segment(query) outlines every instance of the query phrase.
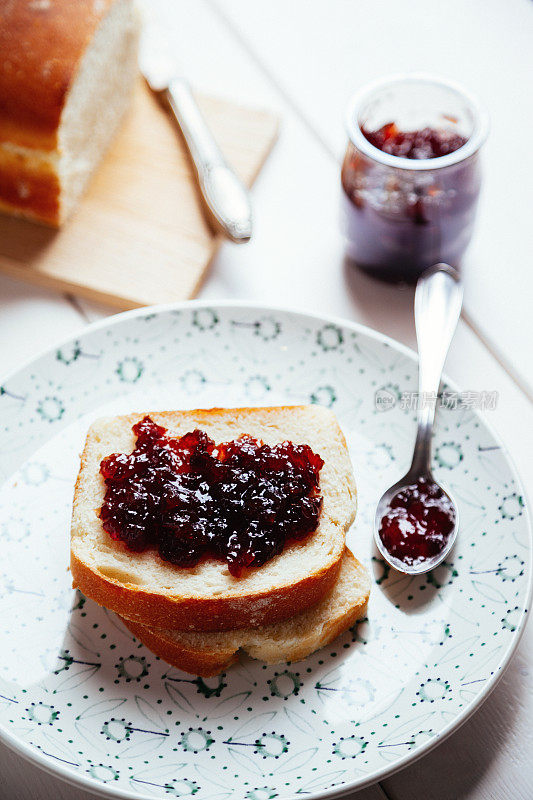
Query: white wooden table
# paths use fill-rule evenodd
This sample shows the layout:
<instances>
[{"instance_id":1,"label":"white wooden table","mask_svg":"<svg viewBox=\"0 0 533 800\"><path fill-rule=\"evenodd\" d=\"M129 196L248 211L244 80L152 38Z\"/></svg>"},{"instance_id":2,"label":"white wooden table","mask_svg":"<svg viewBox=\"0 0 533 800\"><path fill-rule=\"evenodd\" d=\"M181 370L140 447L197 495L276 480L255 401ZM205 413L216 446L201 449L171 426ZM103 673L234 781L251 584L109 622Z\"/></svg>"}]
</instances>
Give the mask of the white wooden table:
<instances>
[{"instance_id":1,"label":"white wooden table","mask_svg":"<svg viewBox=\"0 0 533 800\"><path fill-rule=\"evenodd\" d=\"M255 0L151 0L174 39L190 78L199 89L279 111L282 122L280 139L255 188L256 231L253 242L243 247L224 244L201 294L210 298L242 298L346 316L413 345L412 291L379 285L345 267L337 222L339 160L344 146L343 110L350 93L367 81L391 71L426 69L457 79L479 94L492 115L492 134L486 149L486 179L476 236L467 258L465 311L448 359L447 372L464 390L498 390L498 406L486 415L507 444L527 488L533 477L533 408L532 310L533 304L533 234L531 192L533 173L533 1L521 0L449 0L446 4L416 0ZM353 795L358 800L530 800L533 796L533 629L530 625L506 674L482 709L462 728L421 761L376 786ZM91 321L110 313L76 298L47 293L0 277L0 375ZM49 776L0 746L0 799L5 800L84 800L90 796Z\"/></svg>"}]
</instances>

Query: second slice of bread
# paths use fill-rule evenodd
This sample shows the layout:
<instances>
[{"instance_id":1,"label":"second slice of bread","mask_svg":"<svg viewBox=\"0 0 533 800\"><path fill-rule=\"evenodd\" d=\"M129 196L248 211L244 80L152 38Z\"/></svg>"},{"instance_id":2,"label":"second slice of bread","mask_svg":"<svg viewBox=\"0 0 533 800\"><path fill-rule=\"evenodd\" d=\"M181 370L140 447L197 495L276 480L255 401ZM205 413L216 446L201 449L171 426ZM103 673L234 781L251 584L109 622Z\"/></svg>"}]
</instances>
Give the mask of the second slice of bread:
<instances>
[{"instance_id":1,"label":"second slice of bread","mask_svg":"<svg viewBox=\"0 0 533 800\"><path fill-rule=\"evenodd\" d=\"M138 414L99 420L92 425L88 433L75 490L71 537L71 565L73 584L87 596L133 622L147 626L175 630L218 631L257 627L289 618L320 601L333 586L338 575L345 544L345 535L355 516L355 487L350 459L344 438L333 412L318 406L225 409L155 412L150 414L155 423L165 426L171 435L180 436L196 428L202 429L219 444L247 433L271 445L286 440L308 445L325 460L319 476L323 505L317 530L303 541L288 544L281 554L237 579L230 574L226 563L209 558L190 568L180 568L162 560L154 549L135 554L105 532L98 515L104 499L105 484L99 471L100 461L113 452L131 452L136 442L131 427L145 415Z\"/></svg>"},{"instance_id":2,"label":"second slice of bread","mask_svg":"<svg viewBox=\"0 0 533 800\"><path fill-rule=\"evenodd\" d=\"M299 661L330 642L365 615L370 591L370 579L367 571L346 548L337 582L331 591L320 603L290 619L259 629L249 629L216 633L197 633L151 629L127 620L123 620L132 633L155 654L170 664L193 674L207 677L218 674L226 669L237 660L239 649L244 650L252 657L271 664L287 661Z\"/></svg>"}]
</instances>

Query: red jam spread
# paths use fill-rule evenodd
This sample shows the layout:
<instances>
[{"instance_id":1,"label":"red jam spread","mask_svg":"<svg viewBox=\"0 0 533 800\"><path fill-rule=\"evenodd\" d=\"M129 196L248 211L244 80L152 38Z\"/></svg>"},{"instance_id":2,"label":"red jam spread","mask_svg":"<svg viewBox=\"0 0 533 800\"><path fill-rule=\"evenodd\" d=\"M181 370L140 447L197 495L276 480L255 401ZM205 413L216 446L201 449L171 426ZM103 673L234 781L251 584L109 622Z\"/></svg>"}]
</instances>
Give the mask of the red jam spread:
<instances>
[{"instance_id":1,"label":"red jam spread","mask_svg":"<svg viewBox=\"0 0 533 800\"><path fill-rule=\"evenodd\" d=\"M420 130L408 131L401 131L393 121L374 131L370 131L362 125L361 131L365 137L373 146L386 153L396 156L411 159L429 159L444 156L456 151L466 143L467 139L454 131L443 129L436 129L427 127Z\"/></svg>"},{"instance_id":2,"label":"red jam spread","mask_svg":"<svg viewBox=\"0 0 533 800\"><path fill-rule=\"evenodd\" d=\"M387 511L382 519L379 536L389 554L408 566L417 566L438 556L446 546L455 525L455 511L449 498L437 484L421 480L407 487L394 496Z\"/></svg>"},{"instance_id":3,"label":"red jam spread","mask_svg":"<svg viewBox=\"0 0 533 800\"><path fill-rule=\"evenodd\" d=\"M106 485L105 499L100 514L104 529L115 540L120 540L132 551L156 548L161 558L181 567L193 567L205 556L211 556L227 562L230 573L238 577L245 568L259 567L282 551L287 541L303 539L316 530L322 505L322 497L319 490L319 474L324 462L308 445L296 445L289 441L271 446L247 435L218 446L204 431L194 430L179 438L170 437L165 428L156 424L147 416L132 427L137 439L132 454L114 454L102 459L100 470Z\"/></svg>"}]
</instances>

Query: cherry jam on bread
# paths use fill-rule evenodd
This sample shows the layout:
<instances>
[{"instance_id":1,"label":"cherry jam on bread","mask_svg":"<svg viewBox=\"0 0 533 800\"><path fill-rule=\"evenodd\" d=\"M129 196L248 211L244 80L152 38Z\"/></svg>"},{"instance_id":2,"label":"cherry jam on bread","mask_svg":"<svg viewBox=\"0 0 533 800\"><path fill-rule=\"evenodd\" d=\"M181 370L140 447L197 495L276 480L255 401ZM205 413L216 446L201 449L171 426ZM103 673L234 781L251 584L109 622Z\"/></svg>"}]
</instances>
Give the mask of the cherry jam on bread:
<instances>
[{"instance_id":1,"label":"cherry jam on bread","mask_svg":"<svg viewBox=\"0 0 533 800\"><path fill-rule=\"evenodd\" d=\"M379 535L389 554L409 566L419 565L438 556L445 548L455 525L455 512L450 499L437 484L421 479L415 484L406 487L392 498L388 509L381 521Z\"/></svg>"},{"instance_id":2,"label":"cherry jam on bread","mask_svg":"<svg viewBox=\"0 0 533 800\"><path fill-rule=\"evenodd\" d=\"M317 529L322 503L319 487L319 474L324 462L308 445L296 445L289 441L271 446L247 435L218 446L204 431L194 430L179 438L170 437L165 429L146 417L132 427L137 439L132 454L113 454L101 460L100 471L107 485L100 516L104 529L113 539L122 541L130 550L139 552L151 548L157 549L161 558L181 567L194 567L205 555L226 561L231 575L238 577L245 568L259 567L281 552L287 542L305 538Z\"/></svg>"}]
</instances>

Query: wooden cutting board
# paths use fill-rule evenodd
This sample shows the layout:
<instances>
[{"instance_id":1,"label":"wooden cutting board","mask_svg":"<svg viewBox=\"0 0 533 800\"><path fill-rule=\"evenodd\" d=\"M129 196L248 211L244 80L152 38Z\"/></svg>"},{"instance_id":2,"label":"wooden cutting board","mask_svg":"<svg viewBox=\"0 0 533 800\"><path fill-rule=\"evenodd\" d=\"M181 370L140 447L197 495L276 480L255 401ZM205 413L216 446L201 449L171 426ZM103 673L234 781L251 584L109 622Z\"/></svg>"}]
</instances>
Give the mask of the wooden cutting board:
<instances>
[{"instance_id":1,"label":"wooden cutting board","mask_svg":"<svg viewBox=\"0 0 533 800\"><path fill-rule=\"evenodd\" d=\"M204 217L192 167L179 131L167 113L144 85L139 83L130 114L93 179L77 211L59 232L27 221L0 215L0 271L25 281L72 292L123 310L139 306L187 299L195 294L221 239L213 235ZM198 102L212 131L226 157L246 184L251 185L264 162L276 138L278 118L267 112L238 106L219 99L200 97Z\"/></svg>"}]
</instances>

